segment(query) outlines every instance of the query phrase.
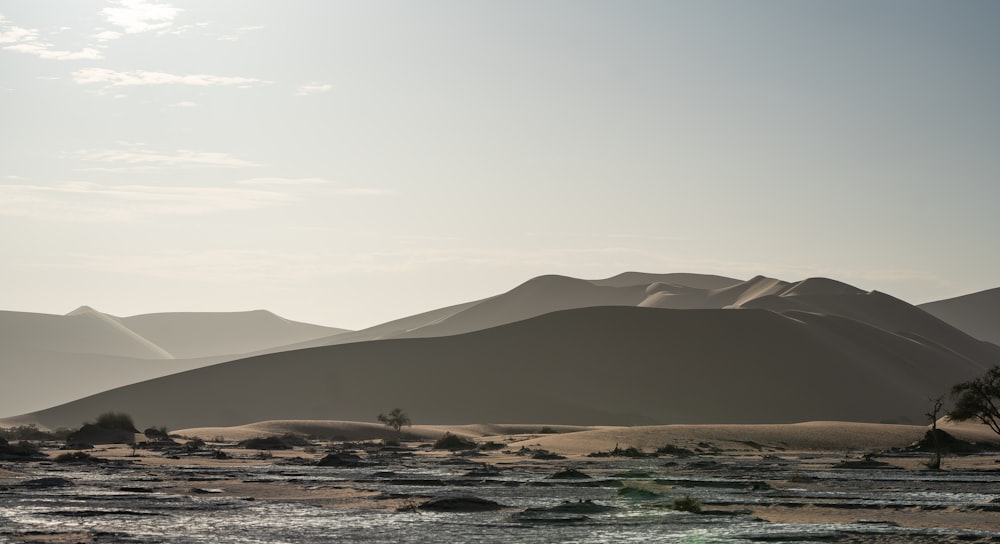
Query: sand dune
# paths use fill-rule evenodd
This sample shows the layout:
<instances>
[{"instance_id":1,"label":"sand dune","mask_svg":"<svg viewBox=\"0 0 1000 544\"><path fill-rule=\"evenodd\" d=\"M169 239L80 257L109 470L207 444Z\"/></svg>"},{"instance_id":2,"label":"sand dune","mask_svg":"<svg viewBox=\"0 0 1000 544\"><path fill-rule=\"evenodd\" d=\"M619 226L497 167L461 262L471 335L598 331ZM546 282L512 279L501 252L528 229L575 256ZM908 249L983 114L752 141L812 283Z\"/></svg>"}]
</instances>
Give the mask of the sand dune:
<instances>
[{"instance_id":1,"label":"sand dune","mask_svg":"<svg viewBox=\"0 0 1000 544\"><path fill-rule=\"evenodd\" d=\"M0 366L4 378L0 382L0 416L8 416L30 410L39 409L132 383L237 358L244 354L305 339L323 336L341 330L288 321L268 312L154 314L120 318L83 306L66 315L56 315L22 312L0 311Z\"/></svg>"},{"instance_id":2,"label":"sand dune","mask_svg":"<svg viewBox=\"0 0 1000 544\"><path fill-rule=\"evenodd\" d=\"M593 285L616 287L627 287L639 285L647 285L658 282L681 285L701 289L717 289L740 283L741 280L714 275L686 273L670 273L660 274L629 271L605 279L589 280Z\"/></svg>"},{"instance_id":3,"label":"sand dune","mask_svg":"<svg viewBox=\"0 0 1000 544\"><path fill-rule=\"evenodd\" d=\"M1000 345L1000 287L954 298L917 305L921 309L978 339Z\"/></svg>"},{"instance_id":4,"label":"sand dune","mask_svg":"<svg viewBox=\"0 0 1000 544\"><path fill-rule=\"evenodd\" d=\"M109 317L88 307L82 307L64 316L22 312L0 311L0 346L6 347L37 348L55 352L101 354L114 356L153 359L168 359L172 357L168 352Z\"/></svg>"},{"instance_id":5,"label":"sand dune","mask_svg":"<svg viewBox=\"0 0 1000 544\"><path fill-rule=\"evenodd\" d=\"M501 295L484 300L475 305L435 323L412 330L397 336L402 338L452 335L485 329L534 317L556 311L584 307L607 306L635 306L645 298L645 285L622 287L600 286L588 281L563 276L549 275L534 278Z\"/></svg>"},{"instance_id":6,"label":"sand dune","mask_svg":"<svg viewBox=\"0 0 1000 544\"><path fill-rule=\"evenodd\" d=\"M31 414L42 425L74 425L84 415L119 409L133 414L141 425L164 424L173 427L240 424L267 419L329 419L373 421L376 414L396 406L404 407L416 422L447 424L500 421L616 425L683 423L787 423L812 420L921 422L928 398L941 393L954 383L977 376L994 360L970 360L957 353L846 319L806 315L801 319L763 310L668 310L621 307L601 307L562 311L495 328L449 337L373 341L266 355L212 366L132 385Z\"/></svg>"},{"instance_id":7,"label":"sand dune","mask_svg":"<svg viewBox=\"0 0 1000 544\"><path fill-rule=\"evenodd\" d=\"M346 330L303 323L287 320L265 310L243 312L207 312L143 314L118 319L128 328L164 349L177 358L189 358L251 353L272 348L345 333Z\"/></svg>"},{"instance_id":8,"label":"sand dune","mask_svg":"<svg viewBox=\"0 0 1000 544\"><path fill-rule=\"evenodd\" d=\"M741 281L717 276L685 273L657 274L627 272L610 278L599 280L583 280L564 276L550 275L536 277L505 293L479 300L430 311L389 322L365 329L295 344L287 349L300 349L392 338L413 338L452 335L498 326L560 310L596 306L635 306L645 298L639 293L647 290L650 283L668 282L678 289L690 289L698 291L737 284Z\"/></svg>"},{"instance_id":9,"label":"sand dune","mask_svg":"<svg viewBox=\"0 0 1000 544\"><path fill-rule=\"evenodd\" d=\"M980 360L993 354L993 347L983 345L963 332L924 311L905 302L878 291L866 292L847 284L827 278L810 278L794 283L758 276L750 280L721 289L701 290L658 284L649 286L647 297L638 305L645 307L680 309L765 309L777 312L807 312L822 315L837 316L868 324L891 333L903 334L919 342L934 344L958 351L963 357Z\"/></svg>"}]
</instances>

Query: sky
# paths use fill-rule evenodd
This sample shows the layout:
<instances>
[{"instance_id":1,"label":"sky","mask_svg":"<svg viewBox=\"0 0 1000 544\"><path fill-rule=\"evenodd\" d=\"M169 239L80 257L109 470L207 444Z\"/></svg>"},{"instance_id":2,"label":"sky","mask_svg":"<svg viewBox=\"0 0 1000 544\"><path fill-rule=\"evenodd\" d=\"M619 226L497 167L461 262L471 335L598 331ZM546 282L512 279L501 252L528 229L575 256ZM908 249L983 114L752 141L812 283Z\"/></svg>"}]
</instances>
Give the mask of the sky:
<instances>
[{"instance_id":1,"label":"sky","mask_svg":"<svg viewBox=\"0 0 1000 544\"><path fill-rule=\"evenodd\" d=\"M61 314L85 304L116 316L173 311L235 311L265 308L289 319L355 329L435 308L498 294L542 273L597 279L625 271L709 273L744 279L760 274L792 281L823 275L920 303L1000 286L1000 31L1000 3L988 1L525 1L316 1L0 0L0 309Z\"/></svg>"}]
</instances>

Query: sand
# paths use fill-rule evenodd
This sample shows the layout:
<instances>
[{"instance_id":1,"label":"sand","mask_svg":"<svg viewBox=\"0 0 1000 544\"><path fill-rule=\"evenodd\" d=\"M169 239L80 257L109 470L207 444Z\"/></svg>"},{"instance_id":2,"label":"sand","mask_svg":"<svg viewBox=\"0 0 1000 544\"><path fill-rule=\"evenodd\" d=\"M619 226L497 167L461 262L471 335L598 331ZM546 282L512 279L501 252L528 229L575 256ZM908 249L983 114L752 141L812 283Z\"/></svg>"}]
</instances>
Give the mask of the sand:
<instances>
[{"instance_id":1,"label":"sand","mask_svg":"<svg viewBox=\"0 0 1000 544\"><path fill-rule=\"evenodd\" d=\"M728 425L675 425L627 427L505 424L455 425L417 425L402 428L404 438L412 440L433 440L448 432L465 437L513 441L519 446L541 447L557 453L582 455L593 452L611 450L616 446L651 451L666 445L685 447L701 444L724 451L821 451L854 452L876 451L905 447L921 439L928 428L924 426L838 422L807 422L795 424ZM235 441L261 436L278 436L288 433L355 441L399 438L396 432L381 424L341 421L313 420L278 420L231 427L207 427L180 429L171 432L180 436ZM943 420L940 425L958 438L972 442L996 442L999 437L985 426L973 423L956 424Z\"/></svg>"}]
</instances>

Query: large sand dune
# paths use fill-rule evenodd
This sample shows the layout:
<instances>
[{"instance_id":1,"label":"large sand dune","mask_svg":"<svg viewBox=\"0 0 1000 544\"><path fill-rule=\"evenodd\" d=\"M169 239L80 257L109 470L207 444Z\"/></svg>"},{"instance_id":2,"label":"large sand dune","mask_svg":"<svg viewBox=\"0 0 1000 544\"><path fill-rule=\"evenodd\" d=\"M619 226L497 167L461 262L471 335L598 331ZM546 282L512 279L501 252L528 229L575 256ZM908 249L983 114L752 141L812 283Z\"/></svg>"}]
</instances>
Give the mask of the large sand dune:
<instances>
[{"instance_id":1,"label":"large sand dune","mask_svg":"<svg viewBox=\"0 0 1000 544\"><path fill-rule=\"evenodd\" d=\"M929 397L944 393L951 384L980 375L993 359L977 359L849 319L805 313L788 316L765 310L669 310L627 307L602 307L562 311L495 328L449 337L373 341L266 355L202 368L113 390L30 415L44 425L74 425L82 418L108 410L130 411L141 424L165 424L172 427L239 424L268 419L331 419L373 421L376 414L398 405L408 411L416 422L448 423L548 421L552 423L622 425L677 423L776 423L821 420L921 422Z\"/></svg>"},{"instance_id":2,"label":"large sand dune","mask_svg":"<svg viewBox=\"0 0 1000 544\"><path fill-rule=\"evenodd\" d=\"M977 338L1000 345L1000 288L995 288L958 297L919 305L921 309Z\"/></svg>"}]
</instances>

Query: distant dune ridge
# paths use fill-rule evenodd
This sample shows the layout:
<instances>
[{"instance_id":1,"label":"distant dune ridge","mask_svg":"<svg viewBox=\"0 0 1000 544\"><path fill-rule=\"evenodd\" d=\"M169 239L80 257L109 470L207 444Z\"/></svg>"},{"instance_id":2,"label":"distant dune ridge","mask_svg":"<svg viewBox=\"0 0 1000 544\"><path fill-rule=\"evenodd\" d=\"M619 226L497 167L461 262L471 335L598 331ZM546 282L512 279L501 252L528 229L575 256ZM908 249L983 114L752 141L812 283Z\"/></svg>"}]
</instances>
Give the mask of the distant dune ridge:
<instances>
[{"instance_id":1,"label":"distant dune ridge","mask_svg":"<svg viewBox=\"0 0 1000 544\"><path fill-rule=\"evenodd\" d=\"M936 317L949 323L976 338L1000 345L1000 287L944 300L922 304L918 307Z\"/></svg>"},{"instance_id":2,"label":"distant dune ridge","mask_svg":"<svg viewBox=\"0 0 1000 544\"><path fill-rule=\"evenodd\" d=\"M121 387L17 418L50 426L77 426L82 415L127 410L142 424L176 427L231 426L272 419L373 421L377 413L400 405L419 423L454 424L494 422L605 425L784 423L824 420L921 423L929 397L945 393L952 384L975 377L1000 360L1000 347L974 338L922 310L881 292L867 292L835 280L816 277L793 283L760 276L747 280L690 274L647 274L631 272L602 280L583 280L561 276L541 276L493 297L419 314L360 331L348 332L289 322L265 311L236 314L168 314L115 318L85 308L75 314L98 321L116 350L191 354L227 349L237 341L226 316L238 318L244 330L259 330L258 340L278 338L290 327L313 337L301 342L261 349L255 356L190 370Z\"/></svg>"},{"instance_id":3,"label":"distant dune ridge","mask_svg":"<svg viewBox=\"0 0 1000 544\"><path fill-rule=\"evenodd\" d=\"M122 318L102 313L86 305L64 315L55 315L24 312L0 311L0 363L3 369L3 379L0 383L0 415L9 415L17 407L28 403L41 408L111 388L240 357L253 352L345 332L341 329L291 322L265 311L217 313L174 313L142 315Z\"/></svg>"},{"instance_id":4,"label":"distant dune ridge","mask_svg":"<svg viewBox=\"0 0 1000 544\"><path fill-rule=\"evenodd\" d=\"M835 280L815 278L793 283L758 276L745 282L715 277L698 286L682 284L683 276L631 276L650 283L631 284L626 274L615 280L588 281L558 276L538 277L504 294L372 328L382 339L365 341L366 330L346 334L356 341L336 345L337 335L317 340L333 345L267 354L189 371L123 387L28 415L47 426L78 424L79 415L112 410L128 411L140 422L178 427L236 425L271 419L326 419L370 421L380 412L400 405L419 423L452 424L492 422L598 425L749 423L788 423L823 420L922 423L928 397L945 393L951 384L980 375L1000 357L1000 347L977 340L912 305L878 292L866 292ZM685 297L682 309L669 308L673 296ZM641 307L658 294L658 307Z\"/></svg>"}]
</instances>

